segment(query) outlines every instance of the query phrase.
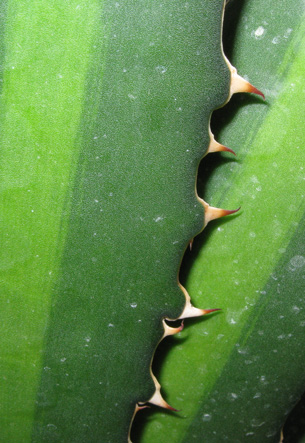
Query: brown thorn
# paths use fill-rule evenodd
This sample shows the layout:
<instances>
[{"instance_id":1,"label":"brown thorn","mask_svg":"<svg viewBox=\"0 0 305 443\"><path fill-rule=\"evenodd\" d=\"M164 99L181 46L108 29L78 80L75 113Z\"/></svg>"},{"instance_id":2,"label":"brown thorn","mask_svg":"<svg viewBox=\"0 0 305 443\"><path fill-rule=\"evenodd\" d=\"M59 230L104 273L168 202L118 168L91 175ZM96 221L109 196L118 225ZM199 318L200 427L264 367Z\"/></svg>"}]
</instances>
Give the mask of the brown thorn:
<instances>
[{"instance_id":1,"label":"brown thorn","mask_svg":"<svg viewBox=\"0 0 305 443\"><path fill-rule=\"evenodd\" d=\"M249 91L246 91L252 93L259 95L265 100L265 95L257 88L251 84L249 82Z\"/></svg>"},{"instance_id":2,"label":"brown thorn","mask_svg":"<svg viewBox=\"0 0 305 443\"><path fill-rule=\"evenodd\" d=\"M185 298L185 305L183 310L181 314L178 319L182 319L196 317L201 316L206 314L205 310L199 309L195 307L191 304L191 300L189 295L186 289L179 282L179 286L182 291L183 291Z\"/></svg>"},{"instance_id":3,"label":"brown thorn","mask_svg":"<svg viewBox=\"0 0 305 443\"><path fill-rule=\"evenodd\" d=\"M221 310L222 309L200 309L196 308L189 302L190 303L187 302L183 311L179 319L192 318L202 316Z\"/></svg>"},{"instance_id":4,"label":"brown thorn","mask_svg":"<svg viewBox=\"0 0 305 443\"><path fill-rule=\"evenodd\" d=\"M232 66L230 62L226 59L228 65L231 72L230 96L230 97L235 93L245 92L252 93L259 95L265 100L265 97L263 93L242 77L238 74L236 68Z\"/></svg>"},{"instance_id":5,"label":"brown thorn","mask_svg":"<svg viewBox=\"0 0 305 443\"><path fill-rule=\"evenodd\" d=\"M155 392L153 395L148 401L150 403L160 407L166 409L173 411L178 412L178 410L169 405L163 398L160 391L161 386L160 385L154 375L152 373L153 380L155 384L156 390L155 388Z\"/></svg>"},{"instance_id":6,"label":"brown thorn","mask_svg":"<svg viewBox=\"0 0 305 443\"><path fill-rule=\"evenodd\" d=\"M210 313L220 310L221 309L200 309L195 307L191 304L191 300L189 295L185 288L179 283L179 287L183 292L184 293L186 302L182 313L179 317L178 319L181 319L197 317L209 314Z\"/></svg>"},{"instance_id":7,"label":"brown thorn","mask_svg":"<svg viewBox=\"0 0 305 443\"><path fill-rule=\"evenodd\" d=\"M240 76L236 73L235 75L232 75L231 81L230 94L231 96L236 93L246 92L249 93L253 93L259 95L265 100L265 97L263 93L249 82Z\"/></svg>"},{"instance_id":8,"label":"brown thorn","mask_svg":"<svg viewBox=\"0 0 305 443\"><path fill-rule=\"evenodd\" d=\"M176 328L171 327L167 324L165 320L163 319L164 334L163 337L164 338L167 336L174 335L182 331L184 327L184 323L182 322L180 326Z\"/></svg>"},{"instance_id":9,"label":"brown thorn","mask_svg":"<svg viewBox=\"0 0 305 443\"><path fill-rule=\"evenodd\" d=\"M212 151L215 152L229 152L233 154L235 157L236 155L236 154L232 149L227 147L224 145L219 145L220 148L216 151Z\"/></svg>"},{"instance_id":10,"label":"brown thorn","mask_svg":"<svg viewBox=\"0 0 305 443\"><path fill-rule=\"evenodd\" d=\"M192 238L189 242L189 248L191 252L192 250L192 248L194 239Z\"/></svg>"},{"instance_id":11,"label":"brown thorn","mask_svg":"<svg viewBox=\"0 0 305 443\"><path fill-rule=\"evenodd\" d=\"M208 309L203 311L205 311L205 315L208 314L213 313L211 312L221 311L221 309L219 308L215 308L217 309Z\"/></svg>"},{"instance_id":12,"label":"brown thorn","mask_svg":"<svg viewBox=\"0 0 305 443\"><path fill-rule=\"evenodd\" d=\"M189 303L187 302L182 313L179 318L179 319L192 318L202 316L206 314L206 311L202 309L199 309L195 307L189 302Z\"/></svg>"},{"instance_id":13,"label":"brown thorn","mask_svg":"<svg viewBox=\"0 0 305 443\"><path fill-rule=\"evenodd\" d=\"M203 200L201 199L203 205L205 210L205 215L204 226L205 226L212 220L220 218L229 215L233 214L239 211L240 207L238 209L232 210L227 210L219 208L216 208L211 206Z\"/></svg>"},{"instance_id":14,"label":"brown thorn","mask_svg":"<svg viewBox=\"0 0 305 443\"><path fill-rule=\"evenodd\" d=\"M217 152L229 152L235 155L237 154L231 149L219 143L215 140L214 136L210 130L210 143L207 152L207 154Z\"/></svg>"}]
</instances>

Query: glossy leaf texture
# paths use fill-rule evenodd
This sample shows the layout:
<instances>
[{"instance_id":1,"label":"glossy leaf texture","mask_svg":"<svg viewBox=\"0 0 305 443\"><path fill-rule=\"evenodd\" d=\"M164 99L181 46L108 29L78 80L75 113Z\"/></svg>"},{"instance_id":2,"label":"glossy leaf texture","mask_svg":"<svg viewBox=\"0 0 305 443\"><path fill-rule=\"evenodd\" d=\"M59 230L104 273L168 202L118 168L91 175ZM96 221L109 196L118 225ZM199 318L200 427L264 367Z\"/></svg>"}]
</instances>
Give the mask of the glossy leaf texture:
<instances>
[{"instance_id":1,"label":"glossy leaf texture","mask_svg":"<svg viewBox=\"0 0 305 443\"><path fill-rule=\"evenodd\" d=\"M4 441L117 442L127 441L130 424L137 402L147 402L156 390L149 370L154 351L163 334L162 318L178 318L184 308L185 297L178 285L177 276L181 260L188 243L204 226L204 210L194 194L198 163L210 144L209 121L212 110L222 105L229 95L230 74L221 49L222 1L210 2L161 1L125 2L86 0L57 1L9 0L1 5L1 90L0 108L1 140L1 375L1 437Z\"/></svg>"},{"instance_id":2,"label":"glossy leaf texture","mask_svg":"<svg viewBox=\"0 0 305 443\"><path fill-rule=\"evenodd\" d=\"M266 3L260 0L243 2L233 1L227 6L224 37L225 51L242 76L246 76L265 93L267 101L263 103L260 99L237 96L222 110L215 113L213 121L215 133L220 141L237 152L236 161L224 154L224 159L206 158L200 167L198 193L214 205L232 208L241 205L242 209L234 219L216 223L208 228L194 241L192 253L186 255L182 270L187 289L196 303L222 308L222 313L203 321L197 321L172 340L171 346L164 346L164 357L161 352L157 373L166 391L168 400L182 411L176 416L155 411L142 429L142 442L162 441L162 434L171 442L278 442L285 419L305 389L304 365L305 327L304 271L305 267L304 234L305 184L304 177L304 106L305 100L304 1Z\"/></svg>"}]
</instances>

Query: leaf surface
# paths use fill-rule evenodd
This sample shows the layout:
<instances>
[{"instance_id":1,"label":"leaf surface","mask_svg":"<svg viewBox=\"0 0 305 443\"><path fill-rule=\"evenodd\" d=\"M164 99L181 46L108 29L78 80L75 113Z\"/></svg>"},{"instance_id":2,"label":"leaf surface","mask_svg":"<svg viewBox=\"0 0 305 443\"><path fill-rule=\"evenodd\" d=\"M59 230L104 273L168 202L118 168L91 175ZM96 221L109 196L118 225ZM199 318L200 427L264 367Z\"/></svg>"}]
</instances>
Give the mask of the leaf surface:
<instances>
[{"instance_id":1,"label":"leaf surface","mask_svg":"<svg viewBox=\"0 0 305 443\"><path fill-rule=\"evenodd\" d=\"M186 286L197 305L222 308L223 312L209 320L195 323L180 334L182 343L177 342L163 361L160 377L168 395L169 401L181 410L180 419L157 412L145 427L143 441L158 441L164 433L172 441L233 441L278 441L285 418L304 390L304 244L304 158L303 149L304 123L304 7L302 2L283 2L274 4L269 8L261 1L248 1L238 7L237 2L232 2L224 37L226 51L241 75L247 75L252 82L265 93L267 100L264 105L260 100L237 97L222 111L218 111L217 116L223 127L221 131L214 128L219 140L237 152L237 160L205 159L199 173L199 193L212 205L228 208L242 206L241 213L229 222L219 222L207 228L194 244L193 251L185 259Z\"/></svg>"},{"instance_id":2,"label":"leaf surface","mask_svg":"<svg viewBox=\"0 0 305 443\"><path fill-rule=\"evenodd\" d=\"M4 10L2 28L2 52L3 86L1 100L1 205L3 246L1 252L1 322L2 332L1 369L5 382L1 394L1 430L4 441L89 441L126 442L136 403L148 401L156 390L149 370L153 353L163 334L162 318L178 318L185 306L185 297L178 285L177 274L183 253L189 242L203 227L204 211L194 192L198 162L208 148L210 113L227 100L231 76L221 50L222 1L191 4L180 1L160 2L68 1L41 2L10 0Z\"/></svg>"}]
</instances>

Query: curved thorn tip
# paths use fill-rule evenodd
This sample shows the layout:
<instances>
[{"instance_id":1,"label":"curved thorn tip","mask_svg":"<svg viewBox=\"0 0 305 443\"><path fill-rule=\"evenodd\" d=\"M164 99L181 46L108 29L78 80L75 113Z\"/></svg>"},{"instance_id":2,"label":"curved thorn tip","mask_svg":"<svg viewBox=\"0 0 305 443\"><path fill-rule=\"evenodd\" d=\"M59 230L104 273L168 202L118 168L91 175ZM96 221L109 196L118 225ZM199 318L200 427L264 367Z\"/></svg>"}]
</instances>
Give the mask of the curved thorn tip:
<instances>
[{"instance_id":1,"label":"curved thorn tip","mask_svg":"<svg viewBox=\"0 0 305 443\"><path fill-rule=\"evenodd\" d=\"M230 215L238 212L241 208L240 206L239 208L238 208L234 210L226 210L222 209L223 213L223 215L221 215L221 217L224 216Z\"/></svg>"},{"instance_id":2,"label":"curved thorn tip","mask_svg":"<svg viewBox=\"0 0 305 443\"><path fill-rule=\"evenodd\" d=\"M210 205L205 202L204 203L205 215L204 226L205 226L212 220L220 218L229 215L233 214L239 211L240 207L238 209L232 210L227 210L210 206Z\"/></svg>"},{"instance_id":3,"label":"curved thorn tip","mask_svg":"<svg viewBox=\"0 0 305 443\"><path fill-rule=\"evenodd\" d=\"M206 314L207 313L206 310L200 309L193 306L190 302L191 301L187 301L186 303L183 311L179 318L180 319L192 318L202 316Z\"/></svg>"},{"instance_id":4,"label":"curved thorn tip","mask_svg":"<svg viewBox=\"0 0 305 443\"><path fill-rule=\"evenodd\" d=\"M263 98L264 101L265 99L265 95L258 89L251 84L249 83L252 89L249 92L259 95Z\"/></svg>"},{"instance_id":5,"label":"curved thorn tip","mask_svg":"<svg viewBox=\"0 0 305 443\"><path fill-rule=\"evenodd\" d=\"M223 145L221 145L222 147L223 148L218 150L224 152L228 152L232 153L235 157L236 155L236 154L232 149L227 147Z\"/></svg>"},{"instance_id":6,"label":"curved thorn tip","mask_svg":"<svg viewBox=\"0 0 305 443\"><path fill-rule=\"evenodd\" d=\"M220 152L229 152L235 155L236 155L234 151L231 149L223 145L216 141L214 136L210 128L209 129L210 141L209 146L206 153L209 154L209 153Z\"/></svg>"},{"instance_id":7,"label":"curved thorn tip","mask_svg":"<svg viewBox=\"0 0 305 443\"><path fill-rule=\"evenodd\" d=\"M263 93L249 82L235 72L234 72L231 77L231 81L230 94L231 96L235 93L245 92L260 95L265 101L265 97Z\"/></svg>"},{"instance_id":8,"label":"curved thorn tip","mask_svg":"<svg viewBox=\"0 0 305 443\"><path fill-rule=\"evenodd\" d=\"M179 317L180 318L177 318L182 320L186 318L190 318L202 316L213 312L221 310L222 309L201 309L197 308L192 305L190 297L186 289L179 282L179 286L183 292L184 293L186 302L182 313ZM183 327L183 322L181 326Z\"/></svg>"},{"instance_id":9,"label":"curved thorn tip","mask_svg":"<svg viewBox=\"0 0 305 443\"><path fill-rule=\"evenodd\" d=\"M155 405L160 407L166 409L173 411L178 412L178 410L169 405L163 398L160 392L160 387L158 390L156 387L156 390L154 394L148 402Z\"/></svg>"},{"instance_id":10,"label":"curved thorn tip","mask_svg":"<svg viewBox=\"0 0 305 443\"><path fill-rule=\"evenodd\" d=\"M225 58L231 73L230 93L229 98L235 93L244 92L253 93L259 95L265 100L265 97L263 93L242 77L238 74L236 68L229 62L227 58Z\"/></svg>"},{"instance_id":11,"label":"curved thorn tip","mask_svg":"<svg viewBox=\"0 0 305 443\"><path fill-rule=\"evenodd\" d=\"M211 312L221 311L221 309L219 308L215 308L217 309L207 309L203 311L205 311L205 315L208 314L213 313Z\"/></svg>"},{"instance_id":12,"label":"curved thorn tip","mask_svg":"<svg viewBox=\"0 0 305 443\"><path fill-rule=\"evenodd\" d=\"M210 142L207 152L207 154L217 152L229 152L233 154L234 155L236 155L236 153L231 149L219 143L214 139Z\"/></svg>"}]
</instances>

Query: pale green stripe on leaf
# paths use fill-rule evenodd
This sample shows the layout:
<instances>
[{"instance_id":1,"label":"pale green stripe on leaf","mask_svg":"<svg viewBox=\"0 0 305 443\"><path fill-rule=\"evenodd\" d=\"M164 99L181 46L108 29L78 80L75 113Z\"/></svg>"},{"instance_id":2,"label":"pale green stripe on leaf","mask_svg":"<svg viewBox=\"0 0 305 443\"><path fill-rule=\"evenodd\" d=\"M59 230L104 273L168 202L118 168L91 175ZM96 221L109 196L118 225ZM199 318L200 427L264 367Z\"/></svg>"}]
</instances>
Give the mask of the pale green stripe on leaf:
<instances>
[{"instance_id":1,"label":"pale green stripe on leaf","mask_svg":"<svg viewBox=\"0 0 305 443\"><path fill-rule=\"evenodd\" d=\"M1 239L1 334L2 338L1 369L5 382L1 389L1 438L8 441L20 434L20 441L26 441L30 438L32 416L35 406L36 387L40 376L40 350L43 346L43 339L52 293L52 285L57 272L58 260L65 236L61 222L62 212L77 158L79 146L77 139L84 97L84 89L87 71L100 12L100 2L83 0L64 2L58 0L49 3L31 0L27 1L9 1L5 27L3 91L0 104L1 112ZM13 398L11 386L15 386Z\"/></svg>"}]
</instances>

